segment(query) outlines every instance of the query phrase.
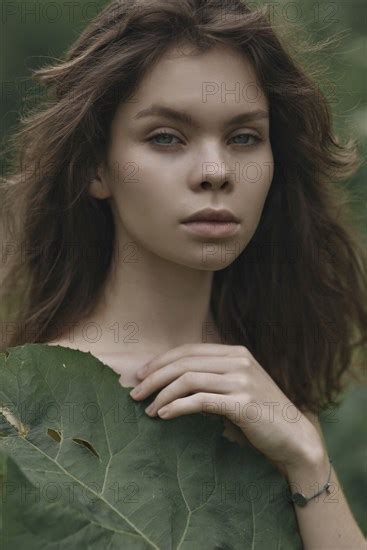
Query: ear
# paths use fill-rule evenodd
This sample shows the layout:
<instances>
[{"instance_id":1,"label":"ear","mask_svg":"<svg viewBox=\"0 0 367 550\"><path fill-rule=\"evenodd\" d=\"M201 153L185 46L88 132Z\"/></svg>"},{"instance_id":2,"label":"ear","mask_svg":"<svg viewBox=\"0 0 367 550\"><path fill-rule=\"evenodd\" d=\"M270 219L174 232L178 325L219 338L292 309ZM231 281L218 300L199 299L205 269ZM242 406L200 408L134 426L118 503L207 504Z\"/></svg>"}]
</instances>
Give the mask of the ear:
<instances>
[{"instance_id":1,"label":"ear","mask_svg":"<svg viewBox=\"0 0 367 550\"><path fill-rule=\"evenodd\" d=\"M97 168L97 172L95 178L91 182L88 188L88 193L95 198L100 199L105 199L111 196L111 193L107 183L107 179L104 171L102 165Z\"/></svg>"}]
</instances>

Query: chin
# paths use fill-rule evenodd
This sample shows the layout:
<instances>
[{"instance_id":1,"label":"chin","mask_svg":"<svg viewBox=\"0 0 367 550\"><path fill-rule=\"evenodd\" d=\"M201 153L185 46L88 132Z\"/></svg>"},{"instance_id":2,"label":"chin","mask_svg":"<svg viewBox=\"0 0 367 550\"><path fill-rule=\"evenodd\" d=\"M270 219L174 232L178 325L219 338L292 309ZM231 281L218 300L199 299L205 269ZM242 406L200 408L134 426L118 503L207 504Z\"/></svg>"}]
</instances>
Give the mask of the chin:
<instances>
[{"instance_id":1,"label":"chin","mask_svg":"<svg viewBox=\"0 0 367 550\"><path fill-rule=\"evenodd\" d=\"M201 258L182 258L178 263L187 267L198 270L207 271L218 271L224 269L230 265L237 258L229 259L228 257L226 262L218 256L208 256L205 261Z\"/></svg>"}]
</instances>

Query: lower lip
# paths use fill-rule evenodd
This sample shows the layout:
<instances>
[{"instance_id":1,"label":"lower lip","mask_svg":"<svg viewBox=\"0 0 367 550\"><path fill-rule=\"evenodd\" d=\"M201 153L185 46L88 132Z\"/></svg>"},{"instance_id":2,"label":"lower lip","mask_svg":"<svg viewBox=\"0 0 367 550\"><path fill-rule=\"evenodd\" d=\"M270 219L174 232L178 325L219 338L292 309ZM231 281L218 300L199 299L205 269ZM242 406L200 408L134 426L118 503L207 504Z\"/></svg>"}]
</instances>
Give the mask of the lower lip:
<instances>
[{"instance_id":1,"label":"lower lip","mask_svg":"<svg viewBox=\"0 0 367 550\"><path fill-rule=\"evenodd\" d=\"M182 224L186 229L188 231L195 234L206 237L226 237L235 234L239 227L239 223L233 222L220 222L198 221L191 222L186 222Z\"/></svg>"}]
</instances>

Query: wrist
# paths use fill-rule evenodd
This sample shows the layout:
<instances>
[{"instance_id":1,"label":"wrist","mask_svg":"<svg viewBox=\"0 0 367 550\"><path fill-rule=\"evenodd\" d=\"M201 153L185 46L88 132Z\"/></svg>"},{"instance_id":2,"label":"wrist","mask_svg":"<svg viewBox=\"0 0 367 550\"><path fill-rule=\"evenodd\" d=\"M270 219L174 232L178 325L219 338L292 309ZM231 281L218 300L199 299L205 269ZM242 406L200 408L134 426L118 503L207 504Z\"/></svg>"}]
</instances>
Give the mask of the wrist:
<instances>
[{"instance_id":1,"label":"wrist","mask_svg":"<svg viewBox=\"0 0 367 550\"><path fill-rule=\"evenodd\" d=\"M321 452L316 450L312 455L306 455L298 463L286 468L285 475L288 483L291 487L292 492L301 492L305 494L305 496L310 496L321 489L327 481L330 468L329 456L326 449L324 447Z\"/></svg>"},{"instance_id":2,"label":"wrist","mask_svg":"<svg viewBox=\"0 0 367 550\"><path fill-rule=\"evenodd\" d=\"M328 452L319 434L313 425L311 433L306 432L299 442L301 444L293 454L289 456L287 462L283 464L284 468L284 474L286 478L292 479L296 476L298 476L304 472L311 472L320 470L328 464Z\"/></svg>"}]
</instances>

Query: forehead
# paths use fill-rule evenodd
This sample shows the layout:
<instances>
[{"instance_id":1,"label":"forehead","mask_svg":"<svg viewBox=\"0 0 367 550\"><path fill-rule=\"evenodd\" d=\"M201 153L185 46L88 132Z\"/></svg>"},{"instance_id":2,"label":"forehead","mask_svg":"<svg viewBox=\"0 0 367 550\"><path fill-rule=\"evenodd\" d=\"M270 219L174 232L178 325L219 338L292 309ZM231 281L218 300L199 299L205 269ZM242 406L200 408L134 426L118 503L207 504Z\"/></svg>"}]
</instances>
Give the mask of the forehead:
<instances>
[{"instance_id":1,"label":"forehead","mask_svg":"<svg viewBox=\"0 0 367 550\"><path fill-rule=\"evenodd\" d=\"M220 105L222 111L228 114L235 113L234 109L241 107L245 110L266 109L268 105L267 100L258 82L256 72L246 55L228 46L222 45L217 45L204 52L199 52L188 45L173 47L166 51L156 63L143 77L132 100L124 111L128 115L134 117L140 110L157 103L175 104L182 109L198 108L201 112L205 111L206 106Z\"/></svg>"}]
</instances>

